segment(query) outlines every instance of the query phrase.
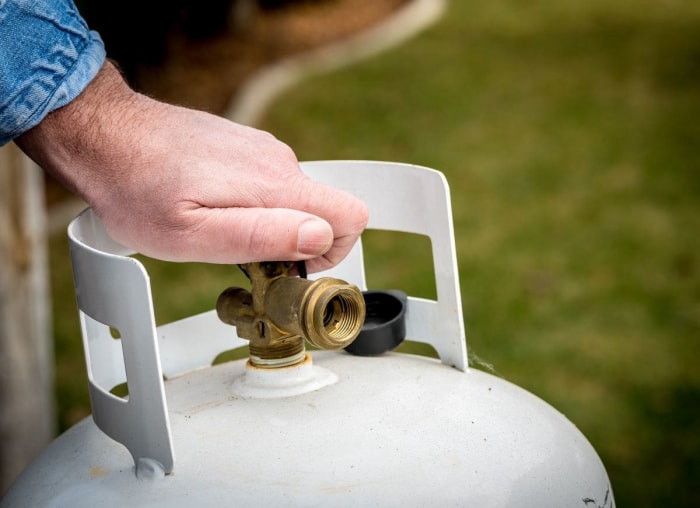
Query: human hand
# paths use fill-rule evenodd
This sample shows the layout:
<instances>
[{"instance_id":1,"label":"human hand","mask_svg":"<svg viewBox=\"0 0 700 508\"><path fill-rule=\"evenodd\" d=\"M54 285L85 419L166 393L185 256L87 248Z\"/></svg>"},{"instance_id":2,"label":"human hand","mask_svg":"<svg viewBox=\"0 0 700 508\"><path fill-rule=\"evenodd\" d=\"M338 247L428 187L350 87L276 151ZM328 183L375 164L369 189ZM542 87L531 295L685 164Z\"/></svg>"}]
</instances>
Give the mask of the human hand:
<instances>
[{"instance_id":1,"label":"human hand","mask_svg":"<svg viewBox=\"0 0 700 508\"><path fill-rule=\"evenodd\" d=\"M214 115L161 103L131 91L111 63L106 63L96 78L76 100L49 115L40 125L21 136L17 142L24 151L92 206L114 239L146 255L166 260L235 263L270 260L307 260L308 271L319 271L333 266L345 257L365 227L368 219L367 208L360 200L344 192L311 180L302 173L292 150L266 132L236 124Z\"/></svg>"}]
</instances>

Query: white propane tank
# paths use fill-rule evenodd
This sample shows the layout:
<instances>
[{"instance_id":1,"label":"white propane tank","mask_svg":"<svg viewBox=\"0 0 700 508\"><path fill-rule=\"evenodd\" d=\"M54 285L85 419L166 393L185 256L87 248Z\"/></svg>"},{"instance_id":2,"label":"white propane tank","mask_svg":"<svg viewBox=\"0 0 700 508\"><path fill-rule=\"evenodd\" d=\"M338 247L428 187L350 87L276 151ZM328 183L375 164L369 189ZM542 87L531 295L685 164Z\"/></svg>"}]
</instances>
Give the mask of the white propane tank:
<instances>
[{"instance_id":1,"label":"white propane tank","mask_svg":"<svg viewBox=\"0 0 700 508\"><path fill-rule=\"evenodd\" d=\"M378 356L355 356L342 351L315 351L301 363L280 369L257 369L243 360L210 366L218 353L247 344L212 311L156 328L147 272L128 250L110 238L91 209L84 212L68 227L93 414L60 436L19 477L1 503L2 507L249 506L389 506L557 507L613 507L615 503L605 468L591 445L570 421L542 400L502 379L468 367L448 187L441 172L396 162L328 161L301 164L309 176L353 193L365 201L371 210L368 228L418 233L430 237L435 268L437 300L407 297L404 323L407 339L432 344L440 359L388 352ZM327 273L366 289L360 241L342 264ZM129 398L113 396L109 390L127 381ZM109 327L119 329L121 339L112 338Z\"/></svg>"}]
</instances>

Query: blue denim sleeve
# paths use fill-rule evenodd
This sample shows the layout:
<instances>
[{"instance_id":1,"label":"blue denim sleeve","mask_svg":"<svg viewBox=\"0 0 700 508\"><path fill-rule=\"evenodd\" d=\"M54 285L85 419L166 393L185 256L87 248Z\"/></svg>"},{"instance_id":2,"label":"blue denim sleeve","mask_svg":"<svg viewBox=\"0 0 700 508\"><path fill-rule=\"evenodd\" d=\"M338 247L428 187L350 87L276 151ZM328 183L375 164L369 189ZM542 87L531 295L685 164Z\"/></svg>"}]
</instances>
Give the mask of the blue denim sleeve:
<instances>
[{"instance_id":1,"label":"blue denim sleeve","mask_svg":"<svg viewBox=\"0 0 700 508\"><path fill-rule=\"evenodd\" d=\"M100 36L89 29L77 10L72 0L0 0L0 146L35 126L50 112L69 103L82 91L98 72L105 60L105 50Z\"/></svg>"}]
</instances>

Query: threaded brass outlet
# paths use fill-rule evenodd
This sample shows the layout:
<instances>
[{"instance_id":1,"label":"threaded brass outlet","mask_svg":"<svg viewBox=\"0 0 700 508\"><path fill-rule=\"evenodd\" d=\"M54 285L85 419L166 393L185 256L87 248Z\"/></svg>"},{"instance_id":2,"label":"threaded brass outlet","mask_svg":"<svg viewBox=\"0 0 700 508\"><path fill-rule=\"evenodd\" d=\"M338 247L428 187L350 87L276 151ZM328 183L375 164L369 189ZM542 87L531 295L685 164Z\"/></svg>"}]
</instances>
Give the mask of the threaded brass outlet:
<instances>
[{"instance_id":1,"label":"threaded brass outlet","mask_svg":"<svg viewBox=\"0 0 700 508\"><path fill-rule=\"evenodd\" d=\"M345 347L355 339L363 326L365 315L365 303L361 292L357 287L339 279L325 277L314 281L287 275L294 263L288 262L268 262L243 264L241 268L251 280L251 292L241 288L229 288L222 293L217 302L217 314L222 321L237 327L238 336L250 340L251 362L260 367L278 367L298 363L304 359L304 338L320 349L339 349Z\"/></svg>"}]
</instances>

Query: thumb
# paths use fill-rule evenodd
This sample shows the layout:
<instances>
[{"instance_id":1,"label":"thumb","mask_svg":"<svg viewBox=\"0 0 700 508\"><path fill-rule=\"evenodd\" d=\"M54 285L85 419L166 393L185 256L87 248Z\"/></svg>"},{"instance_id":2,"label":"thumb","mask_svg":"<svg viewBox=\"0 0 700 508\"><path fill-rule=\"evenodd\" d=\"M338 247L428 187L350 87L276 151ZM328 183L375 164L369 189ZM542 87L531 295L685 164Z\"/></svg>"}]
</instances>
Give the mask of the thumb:
<instances>
[{"instance_id":1,"label":"thumb","mask_svg":"<svg viewBox=\"0 0 700 508\"><path fill-rule=\"evenodd\" d=\"M317 257L326 253L332 245L334 238L332 229L328 222L315 216L311 216L300 223L297 232L297 252L301 255L312 257Z\"/></svg>"},{"instance_id":2,"label":"thumb","mask_svg":"<svg viewBox=\"0 0 700 508\"><path fill-rule=\"evenodd\" d=\"M256 261L294 261L318 257L327 252L333 244L334 234L329 223L315 215L295 210L279 208L225 208L213 209L201 208L193 211L178 235L164 235L155 247L156 252L140 252L164 259L172 259L173 253L177 253L177 261L188 261L195 260L216 263L244 263Z\"/></svg>"}]
</instances>

